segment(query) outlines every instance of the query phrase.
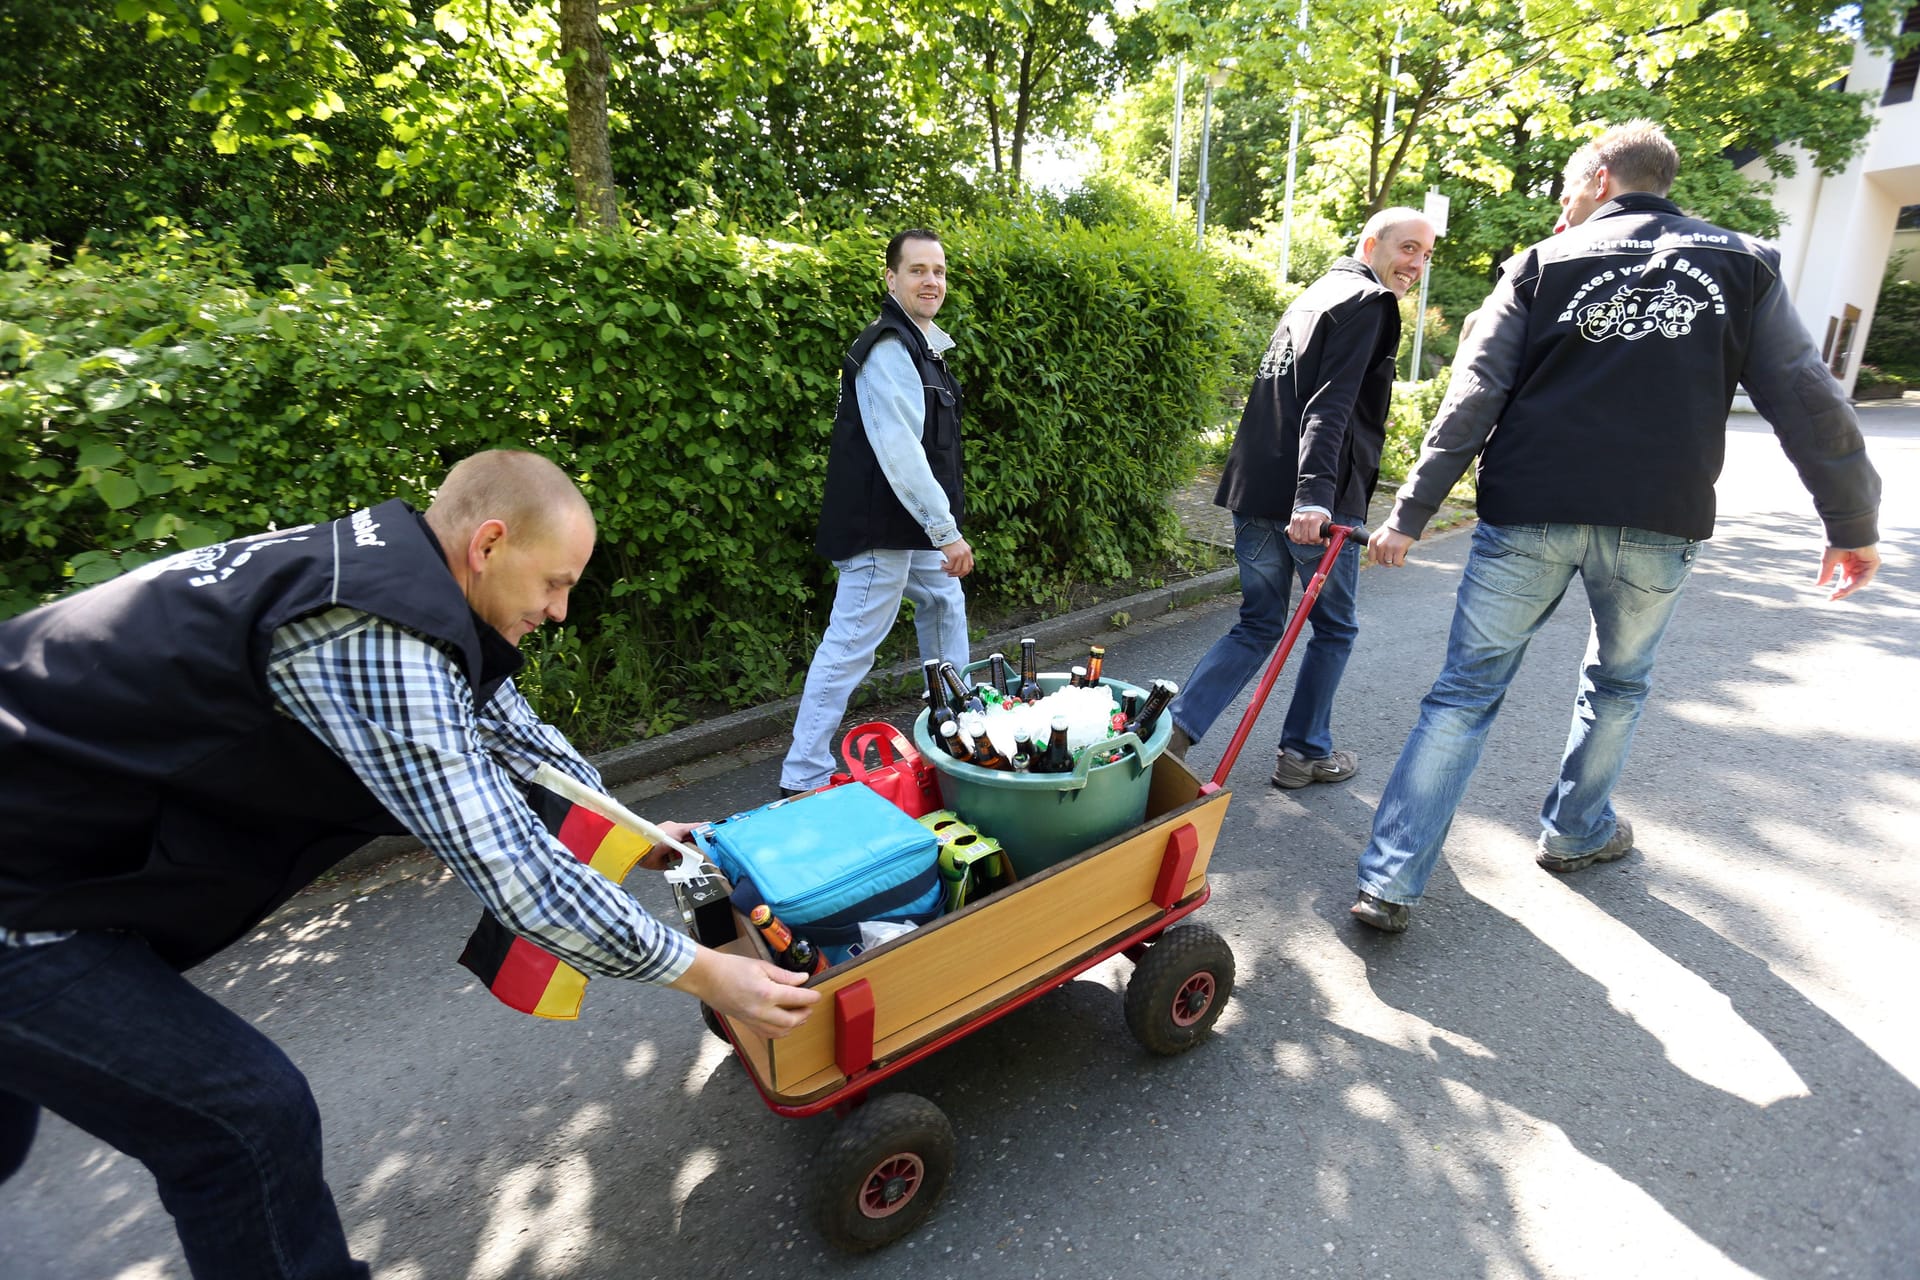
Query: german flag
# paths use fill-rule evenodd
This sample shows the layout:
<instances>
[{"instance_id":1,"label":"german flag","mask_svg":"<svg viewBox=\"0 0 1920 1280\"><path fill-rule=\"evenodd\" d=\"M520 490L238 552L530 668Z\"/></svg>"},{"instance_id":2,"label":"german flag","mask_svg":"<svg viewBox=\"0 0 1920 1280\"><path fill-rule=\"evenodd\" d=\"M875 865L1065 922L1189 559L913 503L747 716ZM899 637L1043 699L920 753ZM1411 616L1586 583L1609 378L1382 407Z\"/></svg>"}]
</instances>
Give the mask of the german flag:
<instances>
[{"instance_id":1,"label":"german flag","mask_svg":"<svg viewBox=\"0 0 1920 1280\"><path fill-rule=\"evenodd\" d=\"M578 1018L588 976L537 945L512 933L489 911L484 910L458 961L477 975L500 1001L517 1010L539 1017L566 1020ZM538 784L530 789L528 801L548 831L580 861L618 884L653 845L647 837Z\"/></svg>"}]
</instances>

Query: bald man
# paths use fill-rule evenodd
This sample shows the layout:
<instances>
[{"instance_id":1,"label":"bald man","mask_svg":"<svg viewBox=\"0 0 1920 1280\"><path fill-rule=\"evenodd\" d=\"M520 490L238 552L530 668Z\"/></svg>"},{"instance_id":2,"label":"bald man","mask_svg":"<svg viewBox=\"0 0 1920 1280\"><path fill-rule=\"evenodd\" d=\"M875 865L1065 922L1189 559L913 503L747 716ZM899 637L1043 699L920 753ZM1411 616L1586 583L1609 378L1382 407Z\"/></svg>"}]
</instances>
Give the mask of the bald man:
<instances>
[{"instance_id":1,"label":"bald man","mask_svg":"<svg viewBox=\"0 0 1920 1280\"><path fill-rule=\"evenodd\" d=\"M372 835L408 831L444 861L503 924L583 971L676 987L771 1037L787 1034L817 998L798 973L703 948L661 923L550 837L526 801L526 786L545 763L598 790L599 775L514 689L518 642L548 619L561 621L595 544L595 520L561 469L532 453L493 450L455 465L424 515L396 499L340 519L184 552L0 624L0 1181L22 1163L44 1106L148 1166L196 1277L360 1277L322 1173L319 1117L304 1077L268 1039L180 975L245 935L288 898Z\"/></svg>"}]
</instances>

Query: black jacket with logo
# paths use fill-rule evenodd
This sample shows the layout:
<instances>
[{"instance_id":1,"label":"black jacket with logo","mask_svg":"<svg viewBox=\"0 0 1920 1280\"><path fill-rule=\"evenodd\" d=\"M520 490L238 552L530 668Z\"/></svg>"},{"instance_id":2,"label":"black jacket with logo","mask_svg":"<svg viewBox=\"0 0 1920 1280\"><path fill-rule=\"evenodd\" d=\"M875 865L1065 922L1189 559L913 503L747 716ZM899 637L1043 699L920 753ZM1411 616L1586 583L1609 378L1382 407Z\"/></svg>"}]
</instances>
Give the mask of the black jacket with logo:
<instances>
[{"instance_id":1,"label":"black jacket with logo","mask_svg":"<svg viewBox=\"0 0 1920 1280\"><path fill-rule=\"evenodd\" d=\"M0 925L13 930L120 929L143 935L159 955L182 969L216 953L370 836L402 830L340 759L305 728L277 710L264 678L274 630L303 616L342 605L380 616L442 645L483 702L522 662L516 650L473 613L421 516L394 500L332 523L264 534L176 555L0 624Z\"/></svg>"},{"instance_id":2,"label":"black jacket with logo","mask_svg":"<svg viewBox=\"0 0 1920 1280\"><path fill-rule=\"evenodd\" d=\"M1241 515L1286 520L1298 506L1322 506L1343 522L1362 523L1377 482L1401 329L1398 300L1359 259L1340 258L1292 303L1277 326L1251 389L1214 502Z\"/></svg>"},{"instance_id":3,"label":"black jacket with logo","mask_svg":"<svg viewBox=\"0 0 1920 1280\"><path fill-rule=\"evenodd\" d=\"M880 314L856 340L844 360L816 546L821 555L836 562L865 551L883 549L932 550L926 530L897 497L868 440L855 388L855 380L879 339L890 332L904 342L925 387L926 411L921 430L921 445L933 475L947 497L956 528L964 523L961 440L962 399L959 384L944 360L932 352L924 334L890 294L883 299Z\"/></svg>"},{"instance_id":4,"label":"black jacket with logo","mask_svg":"<svg viewBox=\"0 0 1920 1280\"><path fill-rule=\"evenodd\" d=\"M1696 540L1711 537L1728 414L1736 386L1742 383L1802 474L1835 546L1858 547L1874 543L1879 487L1846 396L1819 358L1779 279L1778 252L1768 244L1685 215L1666 198L1628 192L1602 206L1579 225L1511 258L1455 363L1449 392L1388 524L1416 536L1471 458L1478 454L1478 512L1492 524L1571 523L1633 527Z\"/></svg>"}]
</instances>

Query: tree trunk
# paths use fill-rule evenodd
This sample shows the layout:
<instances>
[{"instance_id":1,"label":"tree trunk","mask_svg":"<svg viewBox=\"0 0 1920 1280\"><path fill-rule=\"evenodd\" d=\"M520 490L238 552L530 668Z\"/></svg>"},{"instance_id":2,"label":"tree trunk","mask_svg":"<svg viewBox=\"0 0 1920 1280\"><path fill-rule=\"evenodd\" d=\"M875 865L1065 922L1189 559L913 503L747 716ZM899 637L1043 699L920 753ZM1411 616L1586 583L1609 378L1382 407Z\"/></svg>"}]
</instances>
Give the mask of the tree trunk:
<instances>
[{"instance_id":1,"label":"tree trunk","mask_svg":"<svg viewBox=\"0 0 1920 1280\"><path fill-rule=\"evenodd\" d=\"M584 229L617 230L620 224L617 192L613 183L608 128L607 87L610 64L598 27L598 0L559 0L561 51L564 62L568 112L569 162L576 203L576 224Z\"/></svg>"},{"instance_id":2,"label":"tree trunk","mask_svg":"<svg viewBox=\"0 0 1920 1280\"><path fill-rule=\"evenodd\" d=\"M1021 176L1025 138L1032 113L1032 92L1034 47L1038 39L1037 24L1030 16L1026 26L1021 51L1012 152L1011 172L1016 184Z\"/></svg>"},{"instance_id":3,"label":"tree trunk","mask_svg":"<svg viewBox=\"0 0 1920 1280\"><path fill-rule=\"evenodd\" d=\"M988 86L985 97L985 104L989 127L994 173L998 176L1002 171L1002 151L998 104L997 51L989 45L985 56L984 83ZM990 24L987 37L991 40L993 34Z\"/></svg>"}]
</instances>

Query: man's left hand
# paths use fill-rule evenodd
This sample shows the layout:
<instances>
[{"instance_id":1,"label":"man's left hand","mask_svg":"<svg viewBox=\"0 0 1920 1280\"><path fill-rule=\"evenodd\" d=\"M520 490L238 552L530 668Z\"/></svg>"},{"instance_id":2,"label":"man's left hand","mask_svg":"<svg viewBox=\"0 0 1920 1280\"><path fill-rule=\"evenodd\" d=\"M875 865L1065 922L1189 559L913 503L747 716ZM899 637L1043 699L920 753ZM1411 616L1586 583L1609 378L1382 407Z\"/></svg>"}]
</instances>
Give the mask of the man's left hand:
<instances>
[{"instance_id":1,"label":"man's left hand","mask_svg":"<svg viewBox=\"0 0 1920 1280\"><path fill-rule=\"evenodd\" d=\"M1819 576L1815 585L1825 585L1831 578L1834 584L1829 599L1837 601L1868 585L1876 574L1880 561L1877 544L1855 549L1828 547L1824 552Z\"/></svg>"},{"instance_id":2,"label":"man's left hand","mask_svg":"<svg viewBox=\"0 0 1920 1280\"><path fill-rule=\"evenodd\" d=\"M1371 534L1368 541L1368 552L1373 563L1393 567L1404 565L1408 551L1416 540L1412 537L1383 525Z\"/></svg>"}]
</instances>

